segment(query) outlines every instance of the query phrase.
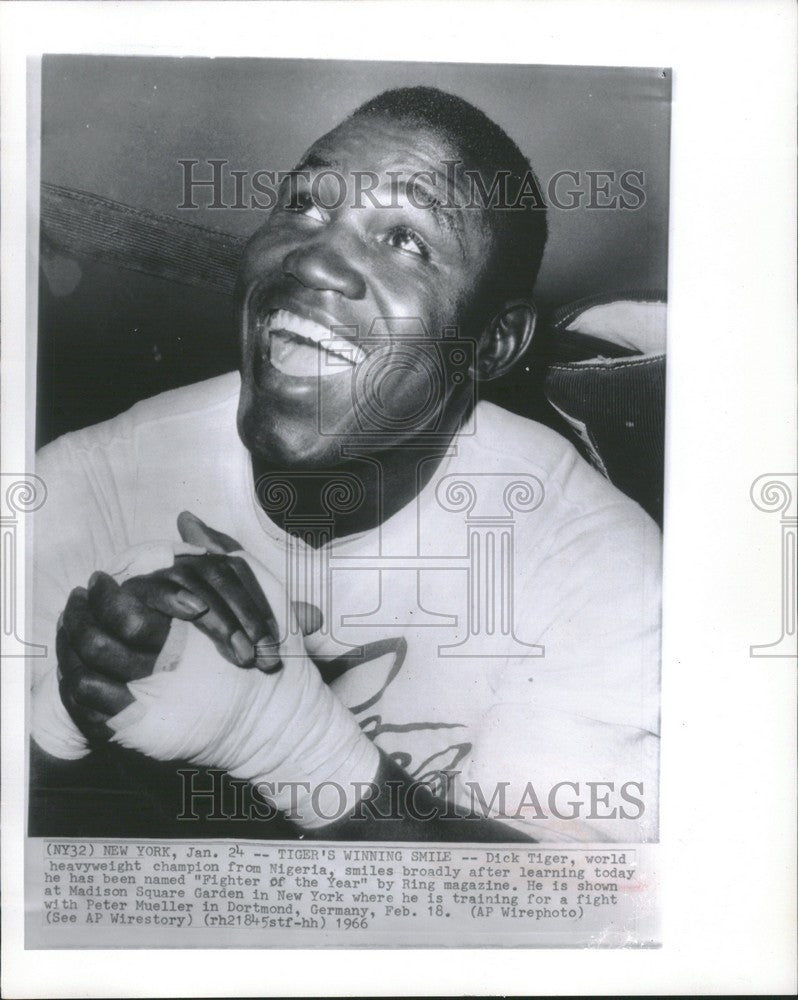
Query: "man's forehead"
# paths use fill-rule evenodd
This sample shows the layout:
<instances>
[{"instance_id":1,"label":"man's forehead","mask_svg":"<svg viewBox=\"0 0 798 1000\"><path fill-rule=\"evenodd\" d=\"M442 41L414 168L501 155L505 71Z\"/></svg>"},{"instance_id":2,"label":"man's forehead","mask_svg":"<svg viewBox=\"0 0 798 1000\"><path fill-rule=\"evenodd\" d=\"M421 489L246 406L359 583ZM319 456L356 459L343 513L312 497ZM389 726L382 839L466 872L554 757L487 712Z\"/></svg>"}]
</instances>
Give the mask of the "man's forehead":
<instances>
[{"instance_id":1,"label":"man's forehead","mask_svg":"<svg viewBox=\"0 0 798 1000\"><path fill-rule=\"evenodd\" d=\"M314 142L299 164L300 169L369 170L388 175L388 171L401 170L411 173L416 170L427 169L446 172L448 162L462 162L462 154L456 142L430 126L418 125L390 116L365 115L346 120Z\"/></svg>"},{"instance_id":2,"label":"man's forehead","mask_svg":"<svg viewBox=\"0 0 798 1000\"><path fill-rule=\"evenodd\" d=\"M440 226L455 237L464 256L468 232L484 251L483 241L496 235L493 213L472 202L472 188L461 153L456 142L430 126L411 123L388 116L367 115L346 120L314 143L295 169L313 172L335 171L347 187L354 174L371 175L376 183L368 182L369 190L392 189L392 194L410 195L414 206L429 209ZM360 198L361 203L368 204L368 198Z\"/></svg>"}]
</instances>

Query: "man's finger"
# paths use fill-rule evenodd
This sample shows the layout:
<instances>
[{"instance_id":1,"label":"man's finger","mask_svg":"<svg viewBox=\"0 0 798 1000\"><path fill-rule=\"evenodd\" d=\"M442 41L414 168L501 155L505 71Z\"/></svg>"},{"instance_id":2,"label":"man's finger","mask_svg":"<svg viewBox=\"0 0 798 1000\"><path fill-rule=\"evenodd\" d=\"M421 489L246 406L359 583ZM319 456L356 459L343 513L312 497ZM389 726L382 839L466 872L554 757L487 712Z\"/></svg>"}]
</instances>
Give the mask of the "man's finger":
<instances>
[{"instance_id":1,"label":"man's finger","mask_svg":"<svg viewBox=\"0 0 798 1000\"><path fill-rule=\"evenodd\" d=\"M133 697L126 685L88 669L69 642L64 629L60 629L56 637L56 646L59 668L62 675L59 683L62 699L65 705L74 717L73 709L82 713L93 712L108 717L115 715L133 701Z\"/></svg>"},{"instance_id":2,"label":"man's finger","mask_svg":"<svg viewBox=\"0 0 798 1000\"><path fill-rule=\"evenodd\" d=\"M246 638L252 647L252 652L240 635L233 634L225 640L224 631L213 635L217 626L213 616L209 614L195 621L198 628L206 629L214 640L232 642L236 655L236 662L243 667L255 666L268 672L281 668L278 626L270 605L246 560L236 557L187 557L183 559L192 572L210 586L226 605L241 627ZM211 605L215 601L206 591L202 591L203 596Z\"/></svg>"},{"instance_id":3,"label":"man's finger","mask_svg":"<svg viewBox=\"0 0 798 1000\"><path fill-rule=\"evenodd\" d=\"M253 642L246 629L255 630L257 613L237 576L227 564L228 559L218 556L186 556L177 558L173 567L163 571L165 575L202 599L207 608L206 612L193 620L194 624L212 640L225 658L239 666L251 666L254 656ZM228 600L235 604L235 611Z\"/></svg>"},{"instance_id":4,"label":"man's finger","mask_svg":"<svg viewBox=\"0 0 798 1000\"><path fill-rule=\"evenodd\" d=\"M102 713L110 717L115 716L135 700L126 685L109 679L97 673L88 670L78 675L73 690L76 701L87 709Z\"/></svg>"},{"instance_id":5,"label":"man's finger","mask_svg":"<svg viewBox=\"0 0 798 1000\"><path fill-rule=\"evenodd\" d=\"M237 577L249 598L251 604L254 609L255 619L252 625L252 631L248 633L254 642L262 639L275 640L279 639L279 628L271 606L251 568L244 558L236 557L228 557L226 561L230 569Z\"/></svg>"},{"instance_id":6,"label":"man's finger","mask_svg":"<svg viewBox=\"0 0 798 1000\"><path fill-rule=\"evenodd\" d=\"M59 673L62 678L69 681L73 674L80 671L84 666L70 644L66 629L62 626L57 630L56 637L56 653Z\"/></svg>"},{"instance_id":7,"label":"man's finger","mask_svg":"<svg viewBox=\"0 0 798 1000\"><path fill-rule=\"evenodd\" d=\"M323 625L323 616L321 610L315 605L305 602L292 602L292 607L298 624L302 632L303 636L311 635L318 631Z\"/></svg>"},{"instance_id":8,"label":"man's finger","mask_svg":"<svg viewBox=\"0 0 798 1000\"><path fill-rule=\"evenodd\" d=\"M144 576L132 577L123 584L121 589L127 591L148 608L171 618L177 618L191 622L208 611L208 604L195 590L189 590L171 570L167 569Z\"/></svg>"},{"instance_id":9,"label":"man's finger","mask_svg":"<svg viewBox=\"0 0 798 1000\"><path fill-rule=\"evenodd\" d=\"M188 511L184 511L179 514L177 521L178 530L183 541L205 547L209 552L224 554L239 550L243 547L230 536L211 528L195 515Z\"/></svg>"},{"instance_id":10,"label":"man's finger","mask_svg":"<svg viewBox=\"0 0 798 1000\"><path fill-rule=\"evenodd\" d=\"M192 573L215 592L242 628L250 641L254 643L265 635L271 635L271 628L275 626L271 610L252 574L249 579L245 572L250 568L242 561L226 556L185 558ZM207 593L203 590L203 597L207 600Z\"/></svg>"},{"instance_id":11,"label":"man's finger","mask_svg":"<svg viewBox=\"0 0 798 1000\"><path fill-rule=\"evenodd\" d=\"M59 682L59 691L62 702L75 723L87 738L93 742L105 742L109 739L113 732L107 724L108 714L98 712L77 704L67 683L62 678Z\"/></svg>"},{"instance_id":12,"label":"man's finger","mask_svg":"<svg viewBox=\"0 0 798 1000\"><path fill-rule=\"evenodd\" d=\"M169 630L169 618L161 612L151 609L130 590L122 587L107 573L96 572L89 581L88 594L88 607L96 622L112 635L127 644L157 654L162 647Z\"/></svg>"},{"instance_id":13,"label":"man's finger","mask_svg":"<svg viewBox=\"0 0 798 1000\"><path fill-rule=\"evenodd\" d=\"M157 653L132 649L97 625L89 610L88 601L81 602L74 600L68 615L65 611L63 624L57 635L57 649L59 634L66 640L84 667L123 682L147 676L152 672Z\"/></svg>"},{"instance_id":14,"label":"man's finger","mask_svg":"<svg viewBox=\"0 0 798 1000\"><path fill-rule=\"evenodd\" d=\"M125 682L151 673L155 658L154 654L133 650L98 626L89 608L87 589L76 588L70 593L62 618L62 623L57 635L57 649L59 636L62 644L67 641L82 665Z\"/></svg>"}]
</instances>

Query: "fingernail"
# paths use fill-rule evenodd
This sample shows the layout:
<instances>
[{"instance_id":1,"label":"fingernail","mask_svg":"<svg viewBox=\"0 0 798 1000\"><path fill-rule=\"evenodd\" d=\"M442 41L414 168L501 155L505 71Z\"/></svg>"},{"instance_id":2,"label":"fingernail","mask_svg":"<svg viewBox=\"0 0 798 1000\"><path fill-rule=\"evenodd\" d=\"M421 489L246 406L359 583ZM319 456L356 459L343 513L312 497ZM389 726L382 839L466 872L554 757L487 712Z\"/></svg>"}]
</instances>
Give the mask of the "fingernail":
<instances>
[{"instance_id":1,"label":"fingernail","mask_svg":"<svg viewBox=\"0 0 798 1000\"><path fill-rule=\"evenodd\" d=\"M189 591L185 590L181 590L175 595L174 599L177 604L186 611L192 614L198 615L208 611L208 606L201 599Z\"/></svg>"},{"instance_id":2,"label":"fingernail","mask_svg":"<svg viewBox=\"0 0 798 1000\"><path fill-rule=\"evenodd\" d=\"M256 667L264 673L274 673L282 669L283 664L279 655L279 643L273 642L268 640L262 639L255 644Z\"/></svg>"},{"instance_id":3,"label":"fingernail","mask_svg":"<svg viewBox=\"0 0 798 1000\"><path fill-rule=\"evenodd\" d=\"M88 588L91 590L101 577L100 571L96 571L91 574L88 583Z\"/></svg>"},{"instance_id":4,"label":"fingernail","mask_svg":"<svg viewBox=\"0 0 798 1000\"><path fill-rule=\"evenodd\" d=\"M244 632L240 630L232 635L230 641L233 650L240 665L243 666L250 664L254 656L254 649L252 644Z\"/></svg>"}]
</instances>

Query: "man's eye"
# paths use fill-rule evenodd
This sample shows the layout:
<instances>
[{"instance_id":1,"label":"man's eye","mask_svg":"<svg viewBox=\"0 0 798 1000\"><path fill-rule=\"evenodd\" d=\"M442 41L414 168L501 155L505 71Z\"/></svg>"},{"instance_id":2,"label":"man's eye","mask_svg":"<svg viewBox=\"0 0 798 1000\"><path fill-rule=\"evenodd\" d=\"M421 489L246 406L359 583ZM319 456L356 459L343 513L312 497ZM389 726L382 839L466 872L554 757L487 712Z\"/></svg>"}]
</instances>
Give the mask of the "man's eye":
<instances>
[{"instance_id":1,"label":"man's eye","mask_svg":"<svg viewBox=\"0 0 798 1000\"><path fill-rule=\"evenodd\" d=\"M424 260L429 259L429 251L427 246L420 236L412 230L405 227L398 227L389 232L386 242L389 246L397 249L420 256Z\"/></svg>"},{"instance_id":2,"label":"man's eye","mask_svg":"<svg viewBox=\"0 0 798 1000\"><path fill-rule=\"evenodd\" d=\"M285 206L287 210L300 214L315 221L324 222L324 217L320 209L315 203L309 194L299 193L295 198L288 202Z\"/></svg>"},{"instance_id":3,"label":"man's eye","mask_svg":"<svg viewBox=\"0 0 798 1000\"><path fill-rule=\"evenodd\" d=\"M308 218L310 218L316 221L324 221L324 218L320 209L312 200L309 200L307 205L303 208L302 213Z\"/></svg>"}]
</instances>

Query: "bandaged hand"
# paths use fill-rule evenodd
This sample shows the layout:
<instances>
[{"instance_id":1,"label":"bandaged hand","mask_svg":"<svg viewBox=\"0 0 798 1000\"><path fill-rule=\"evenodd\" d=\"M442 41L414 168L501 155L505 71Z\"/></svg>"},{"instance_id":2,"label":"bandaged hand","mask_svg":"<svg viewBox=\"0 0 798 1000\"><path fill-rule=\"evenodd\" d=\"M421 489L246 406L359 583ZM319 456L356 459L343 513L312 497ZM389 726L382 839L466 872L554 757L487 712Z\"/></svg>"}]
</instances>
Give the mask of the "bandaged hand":
<instances>
[{"instance_id":1,"label":"bandaged hand","mask_svg":"<svg viewBox=\"0 0 798 1000\"><path fill-rule=\"evenodd\" d=\"M88 754L90 743L103 743L111 734L106 721L133 701L126 682L151 674L175 618L195 622L212 639L222 654L238 664L254 664L254 643L261 639L259 664L267 669L277 664L273 647L271 660L267 632L271 613L249 568L239 560L226 557L241 546L232 538L208 527L186 511L177 520L182 543L154 542L135 546L93 575L87 586L72 590L58 624L56 639L58 670L48 673L33 693L32 737L50 756L75 760ZM301 615L306 632L318 629L318 622L306 613ZM190 555L206 558L190 560Z\"/></svg>"},{"instance_id":2,"label":"bandaged hand","mask_svg":"<svg viewBox=\"0 0 798 1000\"><path fill-rule=\"evenodd\" d=\"M193 616L174 616L151 673L142 669L124 685L126 708L103 717L109 698L94 710L117 743L160 760L187 760L200 765L219 767L258 786L259 792L304 828L318 827L351 810L357 802L358 792L374 778L379 760L377 749L360 730L353 717L328 688L304 649L302 634L314 617L300 608L301 624L287 606L282 586L270 572L245 552L223 555L182 554L176 557L172 566L132 578L120 587L149 607L156 603L150 590L153 579L173 586L168 598L187 593L202 601L208 610ZM213 547L212 533L204 537L201 522L189 524L183 519L180 535ZM128 570L135 572L138 556L134 550Z\"/></svg>"},{"instance_id":3,"label":"bandaged hand","mask_svg":"<svg viewBox=\"0 0 798 1000\"><path fill-rule=\"evenodd\" d=\"M276 648L269 649L270 638L277 628L258 584L244 560L228 557L227 552L240 547L233 539L207 528L194 516L184 512L177 521L183 543L157 542L140 545L118 557L106 572L94 573L86 588L75 588L69 597L57 630L58 692L52 682L37 701L59 699L82 734L92 741L108 738L107 720L132 700L125 683L150 674L168 634L172 618L194 622L215 643L221 654L240 666L254 664L254 644L261 640L259 665L266 670L277 665ZM86 752L75 739L70 750L65 748L63 756L74 757ZM56 741L51 738L44 748L58 757Z\"/></svg>"}]
</instances>

